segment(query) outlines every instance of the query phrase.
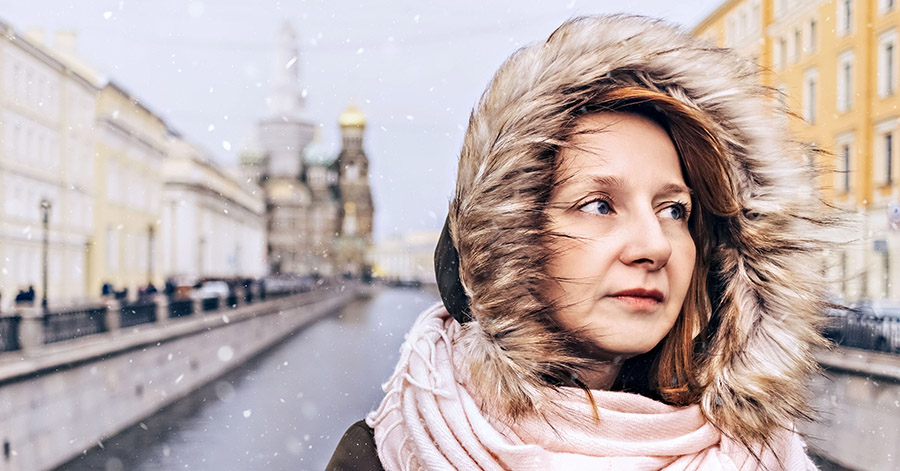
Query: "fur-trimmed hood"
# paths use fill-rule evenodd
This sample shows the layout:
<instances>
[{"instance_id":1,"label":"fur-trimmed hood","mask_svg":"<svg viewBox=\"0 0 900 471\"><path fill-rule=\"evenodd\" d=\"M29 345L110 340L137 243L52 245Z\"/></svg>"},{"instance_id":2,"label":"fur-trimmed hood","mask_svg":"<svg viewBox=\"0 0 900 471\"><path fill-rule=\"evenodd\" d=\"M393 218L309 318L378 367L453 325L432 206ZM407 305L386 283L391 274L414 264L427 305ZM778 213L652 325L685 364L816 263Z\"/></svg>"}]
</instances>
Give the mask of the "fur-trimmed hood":
<instances>
[{"instance_id":1,"label":"fur-trimmed hood","mask_svg":"<svg viewBox=\"0 0 900 471\"><path fill-rule=\"evenodd\" d=\"M717 222L719 228L712 241L709 282L712 310L708 348L698 356L702 410L711 422L730 435L746 441L763 441L781 427L808 416L804 379L816 368L810 349L822 341L818 331L820 312L827 297L822 254L828 243L824 235L835 223L832 210L819 198L808 148L790 140L772 91L758 84L757 65L729 50L716 48L665 22L633 16L601 16L569 20L546 40L520 49L502 65L472 113L460 158L457 185L450 207L449 226L459 257L459 274L474 322L466 323L462 340L471 367L470 384L489 405L507 410L542 409L541 389L549 376L581 366L565 352L564 337L549 319L553 314L541 294L548 254L539 194L552 178L553 162L562 128L572 125L571 106L612 87L638 86L667 94L706 116L709 128L721 146L740 211Z\"/></svg>"}]
</instances>

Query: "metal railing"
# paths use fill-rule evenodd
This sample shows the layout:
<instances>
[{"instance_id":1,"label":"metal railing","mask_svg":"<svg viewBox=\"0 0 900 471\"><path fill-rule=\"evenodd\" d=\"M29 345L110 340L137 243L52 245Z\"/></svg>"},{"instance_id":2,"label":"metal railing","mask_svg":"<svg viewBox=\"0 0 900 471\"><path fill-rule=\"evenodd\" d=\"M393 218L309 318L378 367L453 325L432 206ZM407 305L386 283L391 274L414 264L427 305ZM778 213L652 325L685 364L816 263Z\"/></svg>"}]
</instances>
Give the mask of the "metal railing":
<instances>
[{"instance_id":1,"label":"metal railing","mask_svg":"<svg viewBox=\"0 0 900 471\"><path fill-rule=\"evenodd\" d=\"M166 318L179 318L201 313L212 313L221 309L233 309L256 302L312 291L301 300L298 305L309 304L336 293L329 283L311 283L306 280L290 279L276 280L269 283L233 290L228 295L203 299L168 299L166 303L161 299L145 300L132 304L110 300L104 305L72 307L55 312L47 312L35 306L20 307L16 315L0 317L0 352L22 351L27 354L41 345L57 343L143 324L154 324Z\"/></svg>"},{"instance_id":2,"label":"metal railing","mask_svg":"<svg viewBox=\"0 0 900 471\"><path fill-rule=\"evenodd\" d=\"M8 316L4 317L0 317L0 352L5 352L18 350L20 348L19 341L19 328L21 317L19 316Z\"/></svg>"},{"instance_id":3,"label":"metal railing","mask_svg":"<svg viewBox=\"0 0 900 471\"><path fill-rule=\"evenodd\" d=\"M153 302L136 304L125 305L120 308L120 320L119 327L122 328L143 324L154 323L157 319L157 304Z\"/></svg>"},{"instance_id":4,"label":"metal railing","mask_svg":"<svg viewBox=\"0 0 900 471\"><path fill-rule=\"evenodd\" d=\"M168 306L170 318L176 318L189 316L194 314L194 302L190 299L183 299L179 300L170 300Z\"/></svg>"},{"instance_id":5,"label":"metal railing","mask_svg":"<svg viewBox=\"0 0 900 471\"><path fill-rule=\"evenodd\" d=\"M219 309L220 303L220 298L216 297L212 297L208 298L204 298L202 301L202 311L205 312L215 311Z\"/></svg>"},{"instance_id":6,"label":"metal railing","mask_svg":"<svg viewBox=\"0 0 900 471\"><path fill-rule=\"evenodd\" d=\"M63 312L51 313L43 315L43 323L44 343L47 344L74 339L80 337L101 333L107 331L106 319L107 307L103 306Z\"/></svg>"},{"instance_id":7,"label":"metal railing","mask_svg":"<svg viewBox=\"0 0 900 471\"><path fill-rule=\"evenodd\" d=\"M891 316L879 316L851 309L851 310L831 312L827 318L828 322L824 333L827 338L839 346L894 353L900 353L900 318Z\"/></svg>"}]
</instances>

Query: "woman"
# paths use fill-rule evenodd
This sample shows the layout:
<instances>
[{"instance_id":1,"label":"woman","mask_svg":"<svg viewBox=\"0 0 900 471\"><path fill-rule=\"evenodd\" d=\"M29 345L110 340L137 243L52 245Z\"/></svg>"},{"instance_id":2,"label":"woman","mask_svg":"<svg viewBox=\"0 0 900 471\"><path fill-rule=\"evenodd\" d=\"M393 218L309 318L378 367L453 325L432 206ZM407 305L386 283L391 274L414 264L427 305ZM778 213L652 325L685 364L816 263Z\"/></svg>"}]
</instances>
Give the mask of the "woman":
<instances>
[{"instance_id":1,"label":"woman","mask_svg":"<svg viewBox=\"0 0 900 471\"><path fill-rule=\"evenodd\" d=\"M727 50L711 48L666 23L638 17L610 16L568 20L544 42L520 49L502 65L471 117L461 155L456 191L435 261L443 302L422 315L410 331L380 407L346 433L328 469L814 469L792 424L809 417L803 385L815 365L809 349L821 341L816 328L826 294L822 271L826 231L837 222L815 192L815 176L803 154L811 151L794 143L784 132L773 97L756 82L756 66Z\"/></svg>"}]
</instances>

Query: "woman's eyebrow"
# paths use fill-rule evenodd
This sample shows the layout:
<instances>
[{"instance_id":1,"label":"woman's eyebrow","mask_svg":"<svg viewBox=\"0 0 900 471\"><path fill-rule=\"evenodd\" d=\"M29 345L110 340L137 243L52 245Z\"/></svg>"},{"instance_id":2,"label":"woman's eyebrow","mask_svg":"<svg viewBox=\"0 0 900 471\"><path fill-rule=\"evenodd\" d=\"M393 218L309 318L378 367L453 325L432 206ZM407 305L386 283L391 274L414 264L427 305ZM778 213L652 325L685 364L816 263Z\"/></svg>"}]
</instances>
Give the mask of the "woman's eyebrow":
<instances>
[{"instance_id":1,"label":"woman's eyebrow","mask_svg":"<svg viewBox=\"0 0 900 471\"><path fill-rule=\"evenodd\" d=\"M668 183L661 187L658 193L660 195L666 195L664 196L683 194L692 195L693 191L685 185L677 183Z\"/></svg>"},{"instance_id":2,"label":"woman's eyebrow","mask_svg":"<svg viewBox=\"0 0 900 471\"><path fill-rule=\"evenodd\" d=\"M576 176L570 179L566 182L566 186L573 186L600 187L612 190L620 189L624 186L624 182L620 177L611 175L602 175L592 174L594 175L580 176Z\"/></svg>"}]
</instances>

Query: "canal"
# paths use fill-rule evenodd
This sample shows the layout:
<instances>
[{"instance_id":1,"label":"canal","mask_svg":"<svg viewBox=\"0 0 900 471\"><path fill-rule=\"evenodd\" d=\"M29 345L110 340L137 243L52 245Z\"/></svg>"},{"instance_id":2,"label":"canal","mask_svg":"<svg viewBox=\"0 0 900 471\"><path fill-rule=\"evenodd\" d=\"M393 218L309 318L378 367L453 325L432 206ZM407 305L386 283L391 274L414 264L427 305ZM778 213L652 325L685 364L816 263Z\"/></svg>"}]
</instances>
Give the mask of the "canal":
<instances>
[{"instance_id":1,"label":"canal","mask_svg":"<svg viewBox=\"0 0 900 471\"><path fill-rule=\"evenodd\" d=\"M211 470L323 470L345 429L378 405L383 394L380 386L390 375L397 360L404 335L420 312L437 301L437 297L417 290L384 289L367 298L350 303L338 312L295 333L285 341L215 381L120 434L107 440L61 467L57 471L92 470L112 471Z\"/></svg>"}]
</instances>

